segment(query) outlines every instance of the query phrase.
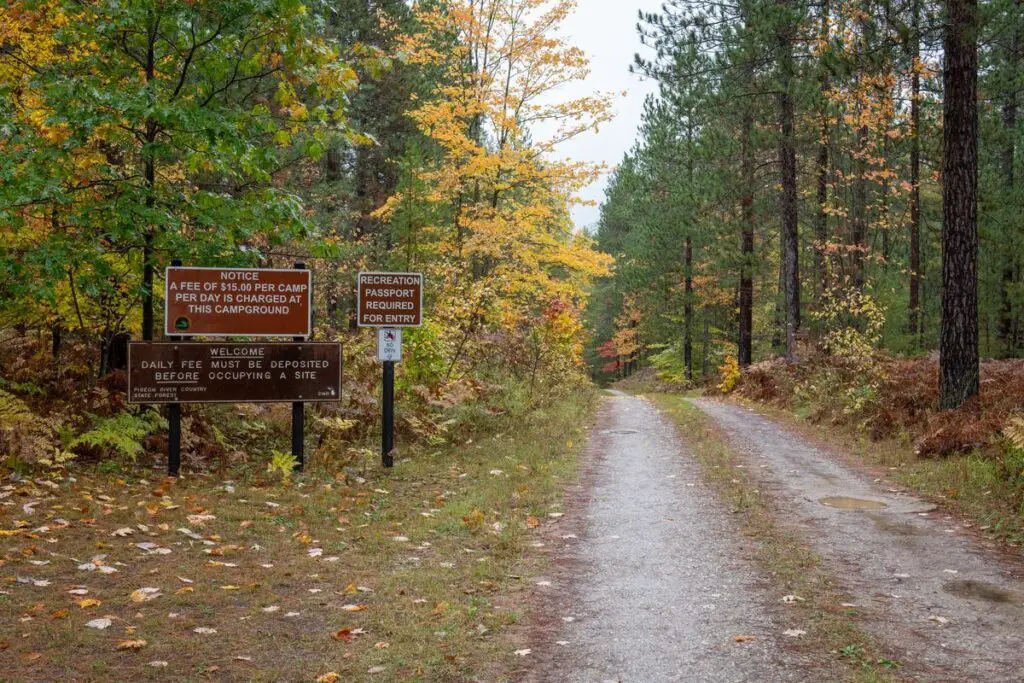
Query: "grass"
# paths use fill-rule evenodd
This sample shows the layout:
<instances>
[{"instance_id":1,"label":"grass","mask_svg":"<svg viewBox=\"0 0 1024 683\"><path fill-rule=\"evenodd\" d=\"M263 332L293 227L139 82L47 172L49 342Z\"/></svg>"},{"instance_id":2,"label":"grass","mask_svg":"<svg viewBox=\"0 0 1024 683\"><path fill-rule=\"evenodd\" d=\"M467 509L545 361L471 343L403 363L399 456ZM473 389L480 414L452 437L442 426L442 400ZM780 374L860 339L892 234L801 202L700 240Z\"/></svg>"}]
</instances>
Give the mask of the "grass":
<instances>
[{"instance_id":1,"label":"grass","mask_svg":"<svg viewBox=\"0 0 1024 683\"><path fill-rule=\"evenodd\" d=\"M531 546L550 512L559 508L564 484L575 476L576 455L594 400L593 392L580 392L478 441L412 450L388 472L372 461L345 473L311 471L285 485L249 470L219 477L188 476L172 483L149 471L102 472L97 468L72 468L61 477L0 482L0 656L4 661L1 680L314 680L333 672L342 681L418 681L506 680L515 667L523 603L546 560ZM133 602L132 592L144 587L158 588L159 597ZM87 628L86 622L105 617L112 621L107 629ZM136 543L153 543L161 554L139 550ZM146 641L136 649L118 649L123 641ZM78 569L101 555L93 571ZM100 566L116 568L116 573L101 573Z\"/></svg>"},{"instance_id":2,"label":"grass","mask_svg":"<svg viewBox=\"0 0 1024 683\"><path fill-rule=\"evenodd\" d=\"M749 405L788 424L809 439L824 444L826 449L858 466L871 468L876 474L963 518L990 537L1017 549L1024 545L1024 503L1021 498L1024 467L1021 456L1006 452L997 455L992 448L965 454L954 454L944 457L922 458L917 455L909 438L873 440L855 425L833 425L811 422L808 416L815 412L812 406L800 406L787 410L757 402L743 400ZM846 448L839 450L827 444L843 443Z\"/></svg>"},{"instance_id":3,"label":"grass","mask_svg":"<svg viewBox=\"0 0 1024 683\"><path fill-rule=\"evenodd\" d=\"M852 680L864 683L899 680L893 672L899 667L858 625L858 611L841 605L853 602L803 539L780 522L777 508L769 494L762 491L757 482L743 466L743 461L730 447L725 436L708 417L679 394L654 394L649 397L678 425L706 477L739 520L744 534L756 541L756 561L770 577L780 595L792 595L800 598L782 606L789 617L807 634L789 641L793 648L821 663L824 669L815 673L822 680Z\"/></svg>"}]
</instances>

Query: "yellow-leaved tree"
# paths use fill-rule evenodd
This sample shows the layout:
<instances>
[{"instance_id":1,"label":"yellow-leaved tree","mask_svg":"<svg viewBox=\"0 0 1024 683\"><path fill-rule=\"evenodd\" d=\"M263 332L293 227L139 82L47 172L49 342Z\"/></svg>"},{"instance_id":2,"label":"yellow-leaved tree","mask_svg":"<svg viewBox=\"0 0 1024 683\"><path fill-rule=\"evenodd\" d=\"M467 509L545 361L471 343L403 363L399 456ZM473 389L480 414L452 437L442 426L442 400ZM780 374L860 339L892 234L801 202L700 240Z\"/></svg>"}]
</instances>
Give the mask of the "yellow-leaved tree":
<instances>
[{"instance_id":1,"label":"yellow-leaved tree","mask_svg":"<svg viewBox=\"0 0 1024 683\"><path fill-rule=\"evenodd\" d=\"M585 77L588 69L585 55L556 36L559 26L576 5L572 0L457 0L444 4L416 3L413 8L421 30L405 37L400 51L406 60L441 74L431 94L417 102L411 114L426 138L436 147L432 154L419 155L405 169L408 179L377 215L394 223L399 242L395 247L410 268L427 271L433 292L432 318L447 321L443 330L447 380L459 377L461 369L497 361L528 372L533 385L539 372L554 376L577 369L582 354L580 316L591 280L608 272L610 258L593 250L590 238L574 228L569 211L576 193L601 171L596 166L558 158L557 145L610 119L610 98L601 94L561 102L552 94L557 87ZM413 201L431 210L416 213L406 210Z\"/></svg>"}]
</instances>

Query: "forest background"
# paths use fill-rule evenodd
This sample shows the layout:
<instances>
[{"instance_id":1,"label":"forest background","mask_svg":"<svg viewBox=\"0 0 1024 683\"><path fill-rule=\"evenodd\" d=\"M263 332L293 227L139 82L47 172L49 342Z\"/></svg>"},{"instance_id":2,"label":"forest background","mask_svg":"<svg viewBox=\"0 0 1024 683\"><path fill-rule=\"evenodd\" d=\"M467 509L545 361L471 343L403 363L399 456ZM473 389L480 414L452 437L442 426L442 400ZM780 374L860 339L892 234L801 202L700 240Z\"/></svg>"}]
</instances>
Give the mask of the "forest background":
<instances>
[{"instance_id":1,"label":"forest background","mask_svg":"<svg viewBox=\"0 0 1024 683\"><path fill-rule=\"evenodd\" d=\"M598 247L616 257L615 277L601 282L589 316L596 337L588 356L605 378L628 374L646 358L663 378L678 384L710 384L788 406L816 419L858 425L876 436L909 440L921 454L965 453L993 445L1001 454L1022 444L1020 423L1022 328L1021 207L1021 94L1024 84L1024 8L1018 0L969 1L869 0L696 2L667 0L659 13L641 14L637 27L647 48L632 65L635 72L659 82L659 94L648 99L638 141L621 162L610 184L597 231ZM1008 476L1019 484L1019 462Z\"/></svg>"}]
</instances>

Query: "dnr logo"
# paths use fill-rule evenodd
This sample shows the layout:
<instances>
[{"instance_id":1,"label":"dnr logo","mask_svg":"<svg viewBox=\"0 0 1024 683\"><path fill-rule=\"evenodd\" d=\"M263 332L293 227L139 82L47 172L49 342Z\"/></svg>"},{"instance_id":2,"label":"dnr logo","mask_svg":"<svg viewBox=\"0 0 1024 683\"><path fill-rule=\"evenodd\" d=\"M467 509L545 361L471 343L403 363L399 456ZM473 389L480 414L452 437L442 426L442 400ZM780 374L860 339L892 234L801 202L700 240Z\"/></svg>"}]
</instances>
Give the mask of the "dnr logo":
<instances>
[{"instance_id":1,"label":"dnr logo","mask_svg":"<svg viewBox=\"0 0 1024 683\"><path fill-rule=\"evenodd\" d=\"M186 317L180 317L175 320L174 326L176 330L183 331L187 331L190 327L190 320Z\"/></svg>"}]
</instances>

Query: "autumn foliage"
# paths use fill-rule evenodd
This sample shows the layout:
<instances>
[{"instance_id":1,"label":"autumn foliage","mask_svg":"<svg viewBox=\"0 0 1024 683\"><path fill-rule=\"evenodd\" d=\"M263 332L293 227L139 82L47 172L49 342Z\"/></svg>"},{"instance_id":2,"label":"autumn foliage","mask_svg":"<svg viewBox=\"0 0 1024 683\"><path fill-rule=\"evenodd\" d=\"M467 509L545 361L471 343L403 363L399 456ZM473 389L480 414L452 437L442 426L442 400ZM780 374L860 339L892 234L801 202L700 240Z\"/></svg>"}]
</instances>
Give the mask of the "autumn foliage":
<instances>
[{"instance_id":1,"label":"autumn foliage","mask_svg":"<svg viewBox=\"0 0 1024 683\"><path fill-rule=\"evenodd\" d=\"M408 331L399 375L400 435L443 440L451 424L533 407L583 379L584 311L593 279L608 273L611 263L572 222L570 210L578 190L597 176L600 168L561 158L557 145L610 119L610 97L599 94L566 101L556 90L588 73L586 56L558 35L558 26L576 6L569 0L505 0L356 4L344 11L285 0L186 2L25 0L0 7L0 341L0 387L38 420L31 429L50 435L47 453L123 410L125 342L150 336L162 316L162 271L176 257L191 265L290 267L299 259L313 270L317 337L346 342L344 402L316 407L314 435L322 451L344 462L355 443L372 435L378 412L379 373L369 333L352 325L355 273L360 270L421 270L426 276L424 327ZM203 448L184 443L188 458L238 459L208 409L186 408L187 430ZM274 408L249 408L243 421L262 419L278 429L284 421ZM111 450L98 446L88 452L106 458ZM0 414L0 431L16 429ZM146 441L158 453L161 435Z\"/></svg>"},{"instance_id":2,"label":"autumn foliage","mask_svg":"<svg viewBox=\"0 0 1024 683\"><path fill-rule=\"evenodd\" d=\"M875 356L869 370L832 357L818 355L795 367L776 360L757 364L744 371L735 389L736 395L784 408L800 408L809 412L812 421L836 425L850 425L863 429L873 439L903 439L911 442L917 454L924 458L980 451L1000 458L1005 451L1007 431L1024 403L1024 363L1012 360L982 362L981 394L956 410L938 411L938 367L936 358L908 360Z\"/></svg>"}]
</instances>

